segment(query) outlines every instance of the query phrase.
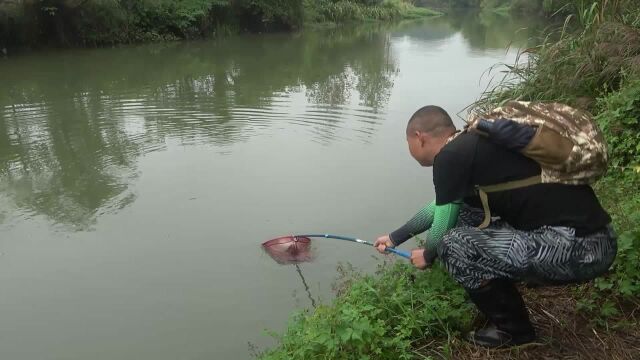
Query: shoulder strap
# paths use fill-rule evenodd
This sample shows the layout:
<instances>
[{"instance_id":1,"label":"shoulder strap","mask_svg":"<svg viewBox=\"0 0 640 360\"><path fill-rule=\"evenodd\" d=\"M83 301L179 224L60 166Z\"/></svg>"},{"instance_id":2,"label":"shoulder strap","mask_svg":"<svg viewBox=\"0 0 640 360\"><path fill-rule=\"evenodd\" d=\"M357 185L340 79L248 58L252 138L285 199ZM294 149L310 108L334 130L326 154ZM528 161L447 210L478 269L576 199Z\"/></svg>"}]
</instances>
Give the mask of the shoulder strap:
<instances>
[{"instance_id":1,"label":"shoulder strap","mask_svg":"<svg viewBox=\"0 0 640 360\"><path fill-rule=\"evenodd\" d=\"M493 185L481 186L476 186L484 211L484 220L477 228L483 229L489 226L491 219L491 215L489 206L487 193L504 191L516 189L538 184L542 182L540 174L532 177Z\"/></svg>"},{"instance_id":2,"label":"shoulder strap","mask_svg":"<svg viewBox=\"0 0 640 360\"><path fill-rule=\"evenodd\" d=\"M445 145L448 144L455 139L460 135L467 131L466 130L464 131L457 130L455 133L448 137L448 139L446 141Z\"/></svg>"}]
</instances>

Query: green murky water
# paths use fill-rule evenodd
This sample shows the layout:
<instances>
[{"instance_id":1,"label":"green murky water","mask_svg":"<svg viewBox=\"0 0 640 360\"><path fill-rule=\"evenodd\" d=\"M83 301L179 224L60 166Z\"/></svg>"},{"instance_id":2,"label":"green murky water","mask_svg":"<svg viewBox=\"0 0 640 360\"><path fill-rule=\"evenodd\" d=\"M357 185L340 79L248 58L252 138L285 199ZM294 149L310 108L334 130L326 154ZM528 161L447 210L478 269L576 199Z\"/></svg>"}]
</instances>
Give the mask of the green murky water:
<instances>
[{"instance_id":1,"label":"green murky water","mask_svg":"<svg viewBox=\"0 0 640 360\"><path fill-rule=\"evenodd\" d=\"M349 262L366 271L373 270L380 259L371 248L332 240L314 240L315 262L298 266L279 266L261 251L259 243L272 237L297 232L330 232L370 239L394 229L432 196L430 170L421 168L409 157L403 135L407 118L421 105L438 104L455 114L477 98L489 79L480 75L496 62L511 62L530 34L512 20L484 16L430 20L403 24L305 32L300 34L252 35L216 40L103 49L42 52L0 59L0 358L16 360L51 359L246 359L252 347L263 348L273 343L263 329L282 330L291 311L330 301L337 262Z\"/></svg>"}]
</instances>

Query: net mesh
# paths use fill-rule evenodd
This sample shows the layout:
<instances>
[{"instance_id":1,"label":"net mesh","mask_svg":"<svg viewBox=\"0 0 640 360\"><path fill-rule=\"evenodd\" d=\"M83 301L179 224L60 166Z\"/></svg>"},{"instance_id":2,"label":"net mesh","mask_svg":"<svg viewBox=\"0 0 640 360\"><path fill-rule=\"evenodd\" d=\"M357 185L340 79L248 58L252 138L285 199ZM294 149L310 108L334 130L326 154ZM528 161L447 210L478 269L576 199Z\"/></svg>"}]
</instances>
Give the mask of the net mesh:
<instances>
[{"instance_id":1,"label":"net mesh","mask_svg":"<svg viewBox=\"0 0 640 360\"><path fill-rule=\"evenodd\" d=\"M310 261L313 260L313 256L311 252L311 239L307 237L297 236L285 236L266 241L261 245L267 254L277 262L281 264L292 264Z\"/></svg>"}]
</instances>

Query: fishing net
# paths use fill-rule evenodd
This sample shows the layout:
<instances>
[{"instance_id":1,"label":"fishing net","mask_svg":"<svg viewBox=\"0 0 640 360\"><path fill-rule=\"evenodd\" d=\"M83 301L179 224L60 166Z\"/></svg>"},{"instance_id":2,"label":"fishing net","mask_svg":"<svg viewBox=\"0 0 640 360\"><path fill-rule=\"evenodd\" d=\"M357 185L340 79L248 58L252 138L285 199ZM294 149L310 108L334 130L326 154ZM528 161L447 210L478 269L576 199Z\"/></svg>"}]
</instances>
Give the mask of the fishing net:
<instances>
[{"instance_id":1,"label":"fishing net","mask_svg":"<svg viewBox=\"0 0 640 360\"><path fill-rule=\"evenodd\" d=\"M301 236L282 236L262 243L262 247L268 255L280 264L292 264L310 261L313 260L313 256L311 252L311 240L309 237Z\"/></svg>"}]
</instances>

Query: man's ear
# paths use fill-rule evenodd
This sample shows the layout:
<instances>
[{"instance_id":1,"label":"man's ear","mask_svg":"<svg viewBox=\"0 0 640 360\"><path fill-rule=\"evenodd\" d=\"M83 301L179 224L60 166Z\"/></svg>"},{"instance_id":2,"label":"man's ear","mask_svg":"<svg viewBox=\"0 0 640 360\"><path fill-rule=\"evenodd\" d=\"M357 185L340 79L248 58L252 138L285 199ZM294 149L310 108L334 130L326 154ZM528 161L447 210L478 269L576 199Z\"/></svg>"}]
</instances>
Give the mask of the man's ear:
<instances>
[{"instance_id":1,"label":"man's ear","mask_svg":"<svg viewBox=\"0 0 640 360\"><path fill-rule=\"evenodd\" d=\"M416 131L416 137L417 135L420 141L421 147L424 147L428 140L428 134L424 132L422 132Z\"/></svg>"}]
</instances>

